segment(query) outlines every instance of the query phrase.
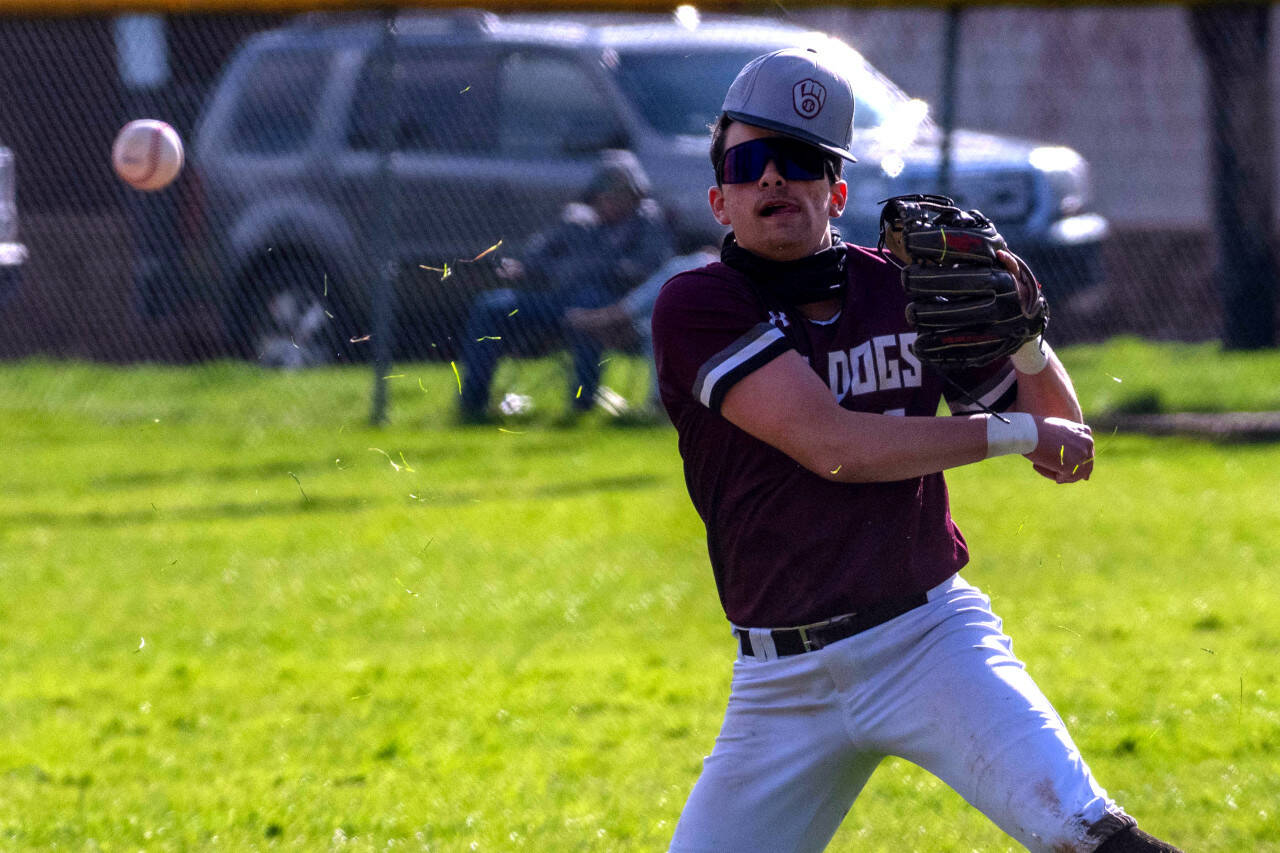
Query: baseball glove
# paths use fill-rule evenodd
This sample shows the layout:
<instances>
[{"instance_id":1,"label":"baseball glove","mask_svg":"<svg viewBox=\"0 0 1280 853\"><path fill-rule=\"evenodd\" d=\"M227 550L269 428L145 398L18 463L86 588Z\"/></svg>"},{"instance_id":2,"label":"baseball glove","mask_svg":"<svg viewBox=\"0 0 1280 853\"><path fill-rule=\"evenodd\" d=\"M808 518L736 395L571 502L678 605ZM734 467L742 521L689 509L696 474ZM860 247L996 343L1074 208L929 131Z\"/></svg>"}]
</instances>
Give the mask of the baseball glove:
<instances>
[{"instance_id":1,"label":"baseball glove","mask_svg":"<svg viewBox=\"0 0 1280 853\"><path fill-rule=\"evenodd\" d=\"M915 194L885 199L880 220L880 248L888 248L901 264L901 280L908 299L907 320L919 334L912 348L921 361L946 371L981 366L1012 353L1045 331L1049 312L1038 281L1025 262L1008 251L1006 243L991 222L977 210L962 211L946 196ZM1018 266L1016 276L996 252L1006 252Z\"/></svg>"}]
</instances>

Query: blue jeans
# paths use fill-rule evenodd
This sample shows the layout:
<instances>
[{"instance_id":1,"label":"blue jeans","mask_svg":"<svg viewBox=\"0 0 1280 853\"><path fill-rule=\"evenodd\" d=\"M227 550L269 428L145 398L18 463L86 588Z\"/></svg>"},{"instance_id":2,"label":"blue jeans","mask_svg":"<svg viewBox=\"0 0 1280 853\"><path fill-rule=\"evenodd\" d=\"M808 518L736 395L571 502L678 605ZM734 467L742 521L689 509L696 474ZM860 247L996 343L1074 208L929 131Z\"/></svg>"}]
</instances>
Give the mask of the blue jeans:
<instances>
[{"instance_id":1,"label":"blue jeans","mask_svg":"<svg viewBox=\"0 0 1280 853\"><path fill-rule=\"evenodd\" d=\"M568 293L500 289L487 292L478 297L470 309L461 350L462 376L461 408L464 414L482 415L488 405L493 374L501 357L538 355L550 348L565 348L572 357L572 379L569 386L570 402L574 409L585 411L591 407L600 379L602 349L590 337L567 327L563 322L564 311L573 307L599 307L605 303L604 295L587 288Z\"/></svg>"}]
</instances>

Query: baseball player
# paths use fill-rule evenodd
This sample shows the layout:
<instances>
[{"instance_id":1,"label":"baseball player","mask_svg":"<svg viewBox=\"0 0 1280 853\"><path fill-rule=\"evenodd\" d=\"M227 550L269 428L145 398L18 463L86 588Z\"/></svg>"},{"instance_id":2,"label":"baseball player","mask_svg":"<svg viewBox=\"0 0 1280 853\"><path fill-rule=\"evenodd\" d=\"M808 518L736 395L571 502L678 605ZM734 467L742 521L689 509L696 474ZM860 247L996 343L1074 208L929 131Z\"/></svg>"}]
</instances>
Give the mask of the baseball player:
<instances>
[{"instance_id":1,"label":"baseball player","mask_svg":"<svg viewBox=\"0 0 1280 853\"><path fill-rule=\"evenodd\" d=\"M719 262L673 277L657 297L652 324L662 402L675 426L691 499L705 523L714 578L738 649L724 724L680 818L671 851L815 851L824 849L879 761L897 755L934 773L1020 843L1035 851L1171 851L1175 848L1142 832L1096 781L1054 709L1016 658L987 597L957 574L969 559L965 541L950 516L942 470L1005 454L1024 454L1040 474L1064 484L1089 478L1094 446L1067 372L1039 336L986 364L942 374L917 356L900 273L888 251L843 244L830 225L847 203L842 160L850 160L854 100L849 80L818 52L790 49L759 57L744 67L727 94L710 146L717 179L708 197L715 219L730 228ZM1021 281L1015 257L1001 251L998 273ZM955 417L934 417L944 397Z\"/></svg>"}]
</instances>

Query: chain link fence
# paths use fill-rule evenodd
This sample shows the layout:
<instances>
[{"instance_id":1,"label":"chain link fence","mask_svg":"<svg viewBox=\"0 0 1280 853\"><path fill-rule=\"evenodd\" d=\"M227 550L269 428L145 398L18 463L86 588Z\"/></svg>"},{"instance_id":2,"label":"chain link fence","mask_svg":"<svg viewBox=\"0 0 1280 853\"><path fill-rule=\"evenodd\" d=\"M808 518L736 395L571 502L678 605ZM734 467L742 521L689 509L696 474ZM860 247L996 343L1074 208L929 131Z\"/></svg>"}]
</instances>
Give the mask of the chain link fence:
<instances>
[{"instance_id":1,"label":"chain link fence","mask_svg":"<svg viewBox=\"0 0 1280 853\"><path fill-rule=\"evenodd\" d=\"M499 288L555 288L551 275L509 274L548 229L581 215L603 149L629 148L645 167L677 253L720 239L704 198L712 178L702 132L744 58L795 39L794 27L831 32L865 56L857 119L860 163L848 169L852 212L839 226L855 241L874 240L875 202L889 194L944 189L989 214L1043 278L1054 314L1050 337L1059 344L1132 334L1161 339L1206 340L1223 336L1224 304L1275 325L1274 270L1253 268L1243 307L1224 298L1224 254L1214 221L1226 211L1262 222L1266 262L1274 216L1274 115L1267 107L1277 68L1266 30L1272 9L1244 31L1207 13L1194 23L1184 7L967 8L961 16L934 9L783 8L730 38L711 15L564 17L441 12L0 17L0 253L0 356L179 362L234 358L287 367L319 363L459 359L477 300ZM109 154L116 129L140 116L167 120L186 141L188 162L176 183L156 193L132 190L113 175ZM1230 51L1246 41L1264 61L1250 72L1206 65L1215 38ZM1249 208L1231 208L1218 190L1233 161L1247 164ZM1249 97L1254 123L1221 142L1232 97ZM523 339L510 323L512 352L531 355L559 345L554 336ZM638 34L596 27L631 22L652 28ZM942 114L955 116L954 133L936 124Z\"/></svg>"}]
</instances>

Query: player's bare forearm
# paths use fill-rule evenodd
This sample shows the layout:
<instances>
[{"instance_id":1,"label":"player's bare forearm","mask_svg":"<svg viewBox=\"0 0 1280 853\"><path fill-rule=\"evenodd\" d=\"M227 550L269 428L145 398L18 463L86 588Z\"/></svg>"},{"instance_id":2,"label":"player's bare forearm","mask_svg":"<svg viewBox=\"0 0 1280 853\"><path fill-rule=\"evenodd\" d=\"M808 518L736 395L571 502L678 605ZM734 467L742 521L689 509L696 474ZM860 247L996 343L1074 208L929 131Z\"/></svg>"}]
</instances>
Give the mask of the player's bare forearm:
<instances>
[{"instance_id":1,"label":"player's bare forearm","mask_svg":"<svg viewBox=\"0 0 1280 853\"><path fill-rule=\"evenodd\" d=\"M1019 373L1015 410L1033 415L1038 419L1042 443L1028 457L1037 473L1060 484L1070 483L1088 479L1092 472L1094 457L1092 436L1084 422L1083 414L1071 380L1060 360L1049 350L1049 363L1039 372L1032 375ZM1051 422L1047 424L1044 419L1057 419L1066 423Z\"/></svg>"},{"instance_id":2,"label":"player's bare forearm","mask_svg":"<svg viewBox=\"0 0 1280 853\"><path fill-rule=\"evenodd\" d=\"M1042 371L1033 375L1019 373L1017 377L1018 390L1014 410L1041 417L1055 417L1082 423L1084 418L1073 384L1065 368L1054 352L1048 351L1049 363Z\"/></svg>"},{"instance_id":3,"label":"player's bare forearm","mask_svg":"<svg viewBox=\"0 0 1280 853\"><path fill-rule=\"evenodd\" d=\"M743 430L782 451L809 470L826 479L843 482L887 482L913 478L986 459L988 445L984 416L964 418L904 417L850 411L837 404L830 391L797 353L788 352L741 380L725 395L720 414Z\"/></svg>"},{"instance_id":4,"label":"player's bare forearm","mask_svg":"<svg viewBox=\"0 0 1280 853\"><path fill-rule=\"evenodd\" d=\"M720 414L743 430L781 451L818 476L837 482L889 482L913 478L981 461L996 452L989 445L988 416L942 418L893 416L846 410L835 401L827 387L795 351L785 353L741 380L724 396ZM1041 474L1062 484L1088 478L1092 468L1092 440L1089 428L1068 417L1034 413L1037 444L1027 455ZM1062 397L1060 389L1046 398Z\"/></svg>"}]
</instances>

